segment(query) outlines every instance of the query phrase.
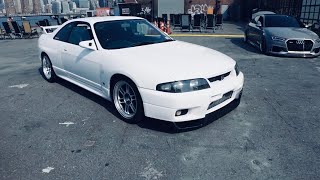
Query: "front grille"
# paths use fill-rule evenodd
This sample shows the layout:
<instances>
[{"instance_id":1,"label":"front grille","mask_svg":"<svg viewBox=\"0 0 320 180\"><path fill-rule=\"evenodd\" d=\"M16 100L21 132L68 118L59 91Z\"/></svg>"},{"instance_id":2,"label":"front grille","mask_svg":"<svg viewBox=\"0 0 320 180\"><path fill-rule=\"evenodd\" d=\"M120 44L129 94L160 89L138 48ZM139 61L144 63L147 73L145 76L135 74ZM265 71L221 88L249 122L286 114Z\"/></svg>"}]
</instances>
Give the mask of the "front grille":
<instances>
[{"instance_id":1,"label":"front grille","mask_svg":"<svg viewBox=\"0 0 320 180\"><path fill-rule=\"evenodd\" d=\"M210 82L219 81L223 80L225 78L230 75L231 72L228 72L224 74L218 76L212 77L208 79Z\"/></svg>"},{"instance_id":2,"label":"front grille","mask_svg":"<svg viewBox=\"0 0 320 180\"><path fill-rule=\"evenodd\" d=\"M306 51L311 51L311 50L313 47L313 42L310 40L305 40L304 49Z\"/></svg>"},{"instance_id":3,"label":"front grille","mask_svg":"<svg viewBox=\"0 0 320 180\"><path fill-rule=\"evenodd\" d=\"M289 40L288 39L287 44L288 51L311 51L311 50L313 46L313 42L310 40Z\"/></svg>"}]
</instances>

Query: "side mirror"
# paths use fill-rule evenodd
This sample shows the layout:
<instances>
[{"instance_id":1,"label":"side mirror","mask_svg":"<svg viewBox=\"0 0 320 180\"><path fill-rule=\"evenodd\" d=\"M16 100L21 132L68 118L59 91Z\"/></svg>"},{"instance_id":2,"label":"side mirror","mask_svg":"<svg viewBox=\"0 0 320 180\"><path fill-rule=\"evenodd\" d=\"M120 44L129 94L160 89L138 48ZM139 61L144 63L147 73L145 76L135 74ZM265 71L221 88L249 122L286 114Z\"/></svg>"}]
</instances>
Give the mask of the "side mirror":
<instances>
[{"instance_id":1,"label":"side mirror","mask_svg":"<svg viewBox=\"0 0 320 180\"><path fill-rule=\"evenodd\" d=\"M97 50L97 48L96 48L94 40L89 40L85 41L81 41L79 44L79 46L87 49L93 50Z\"/></svg>"},{"instance_id":2,"label":"side mirror","mask_svg":"<svg viewBox=\"0 0 320 180\"><path fill-rule=\"evenodd\" d=\"M262 25L260 21L258 21L256 26L260 28L262 27Z\"/></svg>"},{"instance_id":3,"label":"side mirror","mask_svg":"<svg viewBox=\"0 0 320 180\"><path fill-rule=\"evenodd\" d=\"M313 25L308 24L304 24L305 29L306 28L309 28Z\"/></svg>"}]
</instances>

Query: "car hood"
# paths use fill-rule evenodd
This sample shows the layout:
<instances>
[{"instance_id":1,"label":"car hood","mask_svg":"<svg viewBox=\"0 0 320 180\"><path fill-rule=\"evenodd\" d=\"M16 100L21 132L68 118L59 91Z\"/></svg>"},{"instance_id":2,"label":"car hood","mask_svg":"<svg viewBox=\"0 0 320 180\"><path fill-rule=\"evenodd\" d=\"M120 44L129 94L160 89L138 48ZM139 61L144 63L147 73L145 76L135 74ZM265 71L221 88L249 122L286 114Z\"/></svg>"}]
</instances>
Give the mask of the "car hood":
<instances>
[{"instance_id":1,"label":"car hood","mask_svg":"<svg viewBox=\"0 0 320 180\"><path fill-rule=\"evenodd\" d=\"M300 38L311 39L313 40L318 39L318 35L315 33L305 28L300 28L282 27L267 27L266 29L265 27L265 32L272 36L276 36L286 38L286 39L293 38Z\"/></svg>"},{"instance_id":2,"label":"car hood","mask_svg":"<svg viewBox=\"0 0 320 180\"><path fill-rule=\"evenodd\" d=\"M197 45L179 41L173 41L171 42L167 42L142 46L113 50L106 50L109 58L118 62L111 63L117 66L110 70L118 71L113 73L121 73L128 76L135 81L135 82L139 87L151 89L155 89L157 84L174 81L198 78L208 78L225 73L234 69L235 61L231 58L217 51Z\"/></svg>"}]
</instances>

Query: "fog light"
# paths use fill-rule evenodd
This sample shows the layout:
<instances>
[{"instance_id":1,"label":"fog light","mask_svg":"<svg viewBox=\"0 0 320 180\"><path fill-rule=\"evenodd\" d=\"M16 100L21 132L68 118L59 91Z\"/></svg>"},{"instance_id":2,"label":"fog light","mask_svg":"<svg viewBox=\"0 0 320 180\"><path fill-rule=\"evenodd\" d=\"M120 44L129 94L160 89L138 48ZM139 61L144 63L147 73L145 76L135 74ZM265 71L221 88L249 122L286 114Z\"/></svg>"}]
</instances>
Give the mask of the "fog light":
<instances>
[{"instance_id":1,"label":"fog light","mask_svg":"<svg viewBox=\"0 0 320 180\"><path fill-rule=\"evenodd\" d=\"M180 110L176 111L175 116L180 116L184 115L188 113L188 109L182 109L184 110Z\"/></svg>"}]
</instances>

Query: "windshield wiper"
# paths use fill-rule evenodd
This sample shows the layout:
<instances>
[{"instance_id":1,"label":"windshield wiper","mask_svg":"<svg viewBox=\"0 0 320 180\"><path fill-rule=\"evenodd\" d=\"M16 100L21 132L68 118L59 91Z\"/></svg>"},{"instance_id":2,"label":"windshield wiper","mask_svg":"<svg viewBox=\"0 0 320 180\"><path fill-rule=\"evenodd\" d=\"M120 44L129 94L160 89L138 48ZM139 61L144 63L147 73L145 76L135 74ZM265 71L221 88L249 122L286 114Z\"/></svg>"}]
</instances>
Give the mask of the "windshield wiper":
<instances>
[{"instance_id":1,"label":"windshield wiper","mask_svg":"<svg viewBox=\"0 0 320 180\"><path fill-rule=\"evenodd\" d=\"M174 41L176 40L170 39L166 39L166 40L159 42L141 42L134 44L134 48L136 46L140 46L153 44L167 42Z\"/></svg>"},{"instance_id":2,"label":"windshield wiper","mask_svg":"<svg viewBox=\"0 0 320 180\"><path fill-rule=\"evenodd\" d=\"M161 42L167 42L176 41L172 39L171 39L167 39Z\"/></svg>"},{"instance_id":3,"label":"windshield wiper","mask_svg":"<svg viewBox=\"0 0 320 180\"><path fill-rule=\"evenodd\" d=\"M140 42L133 45L136 46L140 46L152 44L157 43L155 42Z\"/></svg>"}]
</instances>

